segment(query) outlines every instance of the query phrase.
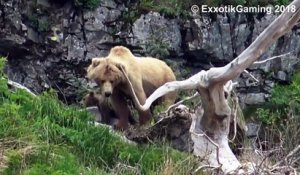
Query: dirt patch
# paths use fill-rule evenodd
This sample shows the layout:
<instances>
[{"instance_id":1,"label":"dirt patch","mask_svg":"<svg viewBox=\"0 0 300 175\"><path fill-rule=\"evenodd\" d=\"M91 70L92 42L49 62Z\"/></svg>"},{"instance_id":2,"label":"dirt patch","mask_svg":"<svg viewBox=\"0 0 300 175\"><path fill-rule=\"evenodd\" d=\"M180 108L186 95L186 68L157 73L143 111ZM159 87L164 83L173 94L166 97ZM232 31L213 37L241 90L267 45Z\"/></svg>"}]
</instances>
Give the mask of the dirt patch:
<instances>
[{"instance_id":1,"label":"dirt patch","mask_svg":"<svg viewBox=\"0 0 300 175\"><path fill-rule=\"evenodd\" d=\"M4 169L8 166L6 166L7 162L7 158L4 154L5 150L5 148L2 144L1 142L0 145L0 174L3 170Z\"/></svg>"}]
</instances>

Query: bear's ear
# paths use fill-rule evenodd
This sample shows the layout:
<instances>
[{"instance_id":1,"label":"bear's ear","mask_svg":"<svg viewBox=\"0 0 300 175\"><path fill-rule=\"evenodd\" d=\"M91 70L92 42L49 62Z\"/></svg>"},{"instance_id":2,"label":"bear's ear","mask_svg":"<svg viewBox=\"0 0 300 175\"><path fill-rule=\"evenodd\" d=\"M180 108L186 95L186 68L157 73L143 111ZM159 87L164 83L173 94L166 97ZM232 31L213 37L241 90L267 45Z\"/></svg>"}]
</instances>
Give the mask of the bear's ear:
<instances>
[{"instance_id":1,"label":"bear's ear","mask_svg":"<svg viewBox=\"0 0 300 175\"><path fill-rule=\"evenodd\" d=\"M92 66L95 67L99 65L102 59L100 58L93 58L92 61Z\"/></svg>"},{"instance_id":2,"label":"bear's ear","mask_svg":"<svg viewBox=\"0 0 300 175\"><path fill-rule=\"evenodd\" d=\"M93 97L95 95L94 92L95 91L90 91L89 94L89 96Z\"/></svg>"}]
</instances>

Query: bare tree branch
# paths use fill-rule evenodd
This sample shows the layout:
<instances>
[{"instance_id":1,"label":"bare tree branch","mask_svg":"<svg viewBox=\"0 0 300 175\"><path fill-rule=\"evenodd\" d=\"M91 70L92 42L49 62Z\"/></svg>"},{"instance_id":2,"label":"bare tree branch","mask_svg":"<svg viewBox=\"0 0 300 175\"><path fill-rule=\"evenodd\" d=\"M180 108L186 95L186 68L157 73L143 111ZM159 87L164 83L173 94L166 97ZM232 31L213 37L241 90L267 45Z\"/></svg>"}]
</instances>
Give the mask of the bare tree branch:
<instances>
[{"instance_id":1,"label":"bare tree branch","mask_svg":"<svg viewBox=\"0 0 300 175\"><path fill-rule=\"evenodd\" d=\"M274 59L283 57L291 54L291 52L289 52L287 53L275 56L272 57L261 61L257 61L252 64L262 64L269 61Z\"/></svg>"},{"instance_id":2,"label":"bare tree branch","mask_svg":"<svg viewBox=\"0 0 300 175\"><path fill-rule=\"evenodd\" d=\"M273 43L280 37L289 31L300 19L300 0L295 0L285 9L291 9L291 4L296 10L294 13L290 10L286 10L278 17L257 37L253 43L236 58L224 67L212 68L207 71L202 71L194 75L186 80L169 82L160 87L149 96L145 103L141 106L135 95L134 102L137 108L141 110L147 110L156 99L170 92L181 90L195 89L199 92L202 102L201 106L203 107L200 113L193 120L190 130L192 139L194 143L194 154L201 156L207 155L207 152L211 152L208 156L208 161L210 165L215 166L222 164L221 170L226 173L234 172L242 166L230 148L228 142L228 137L230 121L231 109L229 105L226 93L230 93L233 84L231 80L239 76L243 71L257 60L266 50ZM201 135L193 134L193 128L201 131ZM134 89L131 90L134 95ZM217 153L217 159L215 156Z\"/></svg>"},{"instance_id":3,"label":"bare tree branch","mask_svg":"<svg viewBox=\"0 0 300 175\"><path fill-rule=\"evenodd\" d=\"M250 72L245 69L244 72L247 74L257 82L258 82L260 81L256 78L250 73L248 73Z\"/></svg>"},{"instance_id":4,"label":"bare tree branch","mask_svg":"<svg viewBox=\"0 0 300 175\"><path fill-rule=\"evenodd\" d=\"M248 67L252 64L264 53L266 49L280 37L289 31L296 23L300 18L300 0L296 0L289 4L295 6L296 12L294 13L288 10L285 11L270 24L256 39L253 43L236 58L224 67L212 68L207 71L202 71L194 75L186 80L169 82L165 84L159 88L153 93L148 97L144 105L140 105L136 104L136 107L142 110L147 110L154 101L160 97L170 92L178 90L191 89L195 89L199 87L204 87L204 88L217 83L223 85L227 82L237 77ZM289 9L288 7L285 9Z\"/></svg>"},{"instance_id":5,"label":"bare tree branch","mask_svg":"<svg viewBox=\"0 0 300 175\"><path fill-rule=\"evenodd\" d=\"M235 59L231 62L225 66L220 68L213 68L208 71L208 76L210 80L210 83L225 82L231 80L240 75L240 73L248 67L264 53L266 49L280 37L286 33L299 21L300 17L300 0L294 0L288 7L294 6L296 10L295 14L289 10L286 10L278 17L258 36L254 42Z\"/></svg>"},{"instance_id":6,"label":"bare tree branch","mask_svg":"<svg viewBox=\"0 0 300 175\"><path fill-rule=\"evenodd\" d=\"M169 110L171 110L177 107L184 102L195 98L199 96L200 95L197 91L193 96L187 97L182 100L181 100L174 104L168 107L168 109L164 112L162 113L167 114L171 111Z\"/></svg>"},{"instance_id":7,"label":"bare tree branch","mask_svg":"<svg viewBox=\"0 0 300 175\"><path fill-rule=\"evenodd\" d=\"M7 83L12 86L16 88L25 90L26 91L33 96L36 96L36 94L35 94L30 90L26 87L16 82L10 80L9 79Z\"/></svg>"}]
</instances>

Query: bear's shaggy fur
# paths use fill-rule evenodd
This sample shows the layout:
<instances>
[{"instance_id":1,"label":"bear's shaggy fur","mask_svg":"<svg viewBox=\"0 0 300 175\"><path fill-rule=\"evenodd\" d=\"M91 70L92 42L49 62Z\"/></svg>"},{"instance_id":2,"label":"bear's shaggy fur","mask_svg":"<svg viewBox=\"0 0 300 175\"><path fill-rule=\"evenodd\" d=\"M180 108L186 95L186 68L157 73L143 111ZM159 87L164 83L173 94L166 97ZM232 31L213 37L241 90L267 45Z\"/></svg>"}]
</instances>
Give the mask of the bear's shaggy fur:
<instances>
[{"instance_id":1,"label":"bear's shaggy fur","mask_svg":"<svg viewBox=\"0 0 300 175\"><path fill-rule=\"evenodd\" d=\"M102 96L108 97L111 99L112 107L119 117L118 127L125 129L127 128L129 110L125 96L126 96L133 100L133 94L131 93L129 85L124 75L120 69L124 70L132 84L134 90L140 103L144 104L147 97L151 95L156 89L167 82L174 81L176 80L174 73L166 63L158 59L149 57L135 57L130 50L122 46L117 46L112 48L108 56L103 58L94 58L91 65L87 68L87 76L90 80L94 80L100 87ZM149 110L145 111L138 110L140 124L144 124L149 121L151 114ZM161 98L161 102L167 105L174 103L177 94L174 92L166 95Z\"/></svg>"},{"instance_id":2,"label":"bear's shaggy fur","mask_svg":"<svg viewBox=\"0 0 300 175\"><path fill-rule=\"evenodd\" d=\"M105 98L100 95L96 94L95 92L91 91L83 97L81 102L85 107L89 107L96 106L101 116L101 118L97 118L96 121L99 122L107 124L111 124L110 120L111 116L112 118L116 118L116 116L109 103L107 99L106 101Z\"/></svg>"},{"instance_id":3,"label":"bear's shaggy fur","mask_svg":"<svg viewBox=\"0 0 300 175\"><path fill-rule=\"evenodd\" d=\"M115 112L112 108L110 101L107 99L98 94L97 94L93 91L91 91L82 98L81 103L83 105L86 107L90 107L95 106L97 107L101 117L100 119L96 119L97 122L99 122L111 125L112 124L114 124L114 121L119 118L118 117ZM133 125L136 124L135 118L134 120L131 114L129 116L129 123Z\"/></svg>"}]
</instances>

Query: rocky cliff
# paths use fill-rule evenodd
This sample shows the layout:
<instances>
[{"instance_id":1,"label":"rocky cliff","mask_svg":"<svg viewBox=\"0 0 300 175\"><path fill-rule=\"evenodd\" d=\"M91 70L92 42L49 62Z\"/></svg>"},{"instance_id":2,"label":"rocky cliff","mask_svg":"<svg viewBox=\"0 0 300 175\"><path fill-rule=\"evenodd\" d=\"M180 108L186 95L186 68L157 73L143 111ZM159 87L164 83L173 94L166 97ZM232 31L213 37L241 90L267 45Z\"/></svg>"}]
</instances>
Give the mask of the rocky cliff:
<instances>
[{"instance_id":1,"label":"rocky cliff","mask_svg":"<svg viewBox=\"0 0 300 175\"><path fill-rule=\"evenodd\" d=\"M158 56L164 59L177 70L177 75L183 78L203 69L208 69L213 66L223 66L233 59L252 43L265 27L275 19L277 15L253 14L243 14L239 13L204 15L195 14L184 18L167 17L156 12L145 12L129 16L131 3L120 1L102 0L99 6L93 10L87 10L74 6L73 1L36 0L30 1L1 0L0 9L0 55L7 56L8 62L6 69L9 78L24 85L33 91L39 93L50 88L56 89L65 102L72 103L80 98L80 94L86 87L85 69L93 57L106 55L111 47L115 45L124 45L128 47L137 55L145 55ZM297 69L300 55L300 25L298 24L293 30L276 42L260 59L263 60L274 56L286 54L282 57L260 64L251 66L248 70L259 82L244 73L236 80L240 83L237 87L242 104L258 104L266 101L275 82L287 83L292 72Z\"/></svg>"}]
</instances>

